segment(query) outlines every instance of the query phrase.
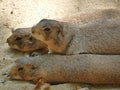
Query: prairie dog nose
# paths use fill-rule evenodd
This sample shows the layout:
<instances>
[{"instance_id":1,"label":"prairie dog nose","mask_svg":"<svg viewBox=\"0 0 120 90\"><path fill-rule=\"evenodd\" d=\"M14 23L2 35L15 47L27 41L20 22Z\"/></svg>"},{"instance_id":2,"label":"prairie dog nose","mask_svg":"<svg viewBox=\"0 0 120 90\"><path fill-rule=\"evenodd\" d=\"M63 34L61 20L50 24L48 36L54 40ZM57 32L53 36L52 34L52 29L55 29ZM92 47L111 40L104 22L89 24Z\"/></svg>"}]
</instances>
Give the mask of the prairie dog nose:
<instances>
[{"instance_id":1,"label":"prairie dog nose","mask_svg":"<svg viewBox=\"0 0 120 90\"><path fill-rule=\"evenodd\" d=\"M9 37L6 41L6 43L9 43Z\"/></svg>"}]
</instances>

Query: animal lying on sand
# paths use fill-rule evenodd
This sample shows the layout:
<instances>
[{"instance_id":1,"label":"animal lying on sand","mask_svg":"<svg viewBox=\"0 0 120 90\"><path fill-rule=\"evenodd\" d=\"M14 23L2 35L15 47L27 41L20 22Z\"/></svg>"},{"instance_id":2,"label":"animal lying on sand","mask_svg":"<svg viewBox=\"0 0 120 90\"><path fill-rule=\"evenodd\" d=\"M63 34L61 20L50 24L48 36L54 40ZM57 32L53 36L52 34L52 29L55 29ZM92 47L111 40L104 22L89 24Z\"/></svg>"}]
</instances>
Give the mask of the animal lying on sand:
<instances>
[{"instance_id":1,"label":"animal lying on sand","mask_svg":"<svg viewBox=\"0 0 120 90\"><path fill-rule=\"evenodd\" d=\"M105 84L116 85L120 85L120 55L98 55L83 54L79 55L63 56L59 55L47 55L32 57L24 57L16 60L15 63L11 69L9 73L11 79L26 80L31 81L37 84L36 88L37 87L41 86L41 84L48 83L61 83L68 82L72 83L75 82L93 84Z\"/></svg>"},{"instance_id":2,"label":"animal lying on sand","mask_svg":"<svg viewBox=\"0 0 120 90\"><path fill-rule=\"evenodd\" d=\"M47 46L48 44L49 53L69 54L76 54L85 53L102 54L120 54L120 20L114 19L98 20L100 21L91 22L84 24L75 24L67 22L60 22L55 20L45 19L44 19L39 22L39 23L32 27L32 34L36 39L40 40L46 44Z\"/></svg>"}]
</instances>

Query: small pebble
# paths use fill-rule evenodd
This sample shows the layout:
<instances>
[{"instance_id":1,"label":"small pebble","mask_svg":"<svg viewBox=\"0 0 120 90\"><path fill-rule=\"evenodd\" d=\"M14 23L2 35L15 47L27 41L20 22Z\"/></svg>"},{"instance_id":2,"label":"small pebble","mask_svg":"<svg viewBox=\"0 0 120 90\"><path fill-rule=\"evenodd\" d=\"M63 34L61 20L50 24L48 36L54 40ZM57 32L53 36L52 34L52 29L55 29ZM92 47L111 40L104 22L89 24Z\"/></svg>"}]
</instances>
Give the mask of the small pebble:
<instances>
[{"instance_id":1,"label":"small pebble","mask_svg":"<svg viewBox=\"0 0 120 90\"><path fill-rule=\"evenodd\" d=\"M2 59L5 60L5 58Z\"/></svg>"},{"instance_id":2,"label":"small pebble","mask_svg":"<svg viewBox=\"0 0 120 90\"><path fill-rule=\"evenodd\" d=\"M0 83L4 84L5 82L5 80L0 80Z\"/></svg>"},{"instance_id":3,"label":"small pebble","mask_svg":"<svg viewBox=\"0 0 120 90\"><path fill-rule=\"evenodd\" d=\"M2 74L4 77L9 77L9 76L7 72L6 72Z\"/></svg>"}]
</instances>

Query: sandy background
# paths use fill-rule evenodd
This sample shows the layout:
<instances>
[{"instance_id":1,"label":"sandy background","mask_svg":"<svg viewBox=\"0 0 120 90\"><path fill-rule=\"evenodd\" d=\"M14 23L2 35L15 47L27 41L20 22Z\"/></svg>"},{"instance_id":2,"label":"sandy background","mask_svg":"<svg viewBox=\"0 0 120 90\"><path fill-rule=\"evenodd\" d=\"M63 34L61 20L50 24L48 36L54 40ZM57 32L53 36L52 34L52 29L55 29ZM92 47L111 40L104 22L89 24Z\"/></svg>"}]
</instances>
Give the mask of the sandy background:
<instances>
[{"instance_id":1,"label":"sandy background","mask_svg":"<svg viewBox=\"0 0 120 90\"><path fill-rule=\"evenodd\" d=\"M34 25L43 18L47 18L56 19L63 21L71 21L75 22L78 20L82 22L81 23L90 21L95 19L93 14L93 16L89 17L89 15L84 14L86 13L88 14L89 12L94 13L97 11L105 9L115 9L119 10L120 6L120 0L0 0L0 90L33 90L33 89L35 85L28 82L16 81L12 81L8 80L6 75L5 74L9 68L10 68L12 63L13 63L16 58L24 56L30 56L26 53L23 53L13 50L10 49L6 42L6 40L11 34L11 28L28 27L30 27ZM53 85L51 89L52 90L75 90L76 86L81 87L79 86L91 88L89 89L91 90L120 90L120 88L119 86L115 87L111 86L101 86L91 85L71 84L61 84L57 85ZM79 15L81 15L85 16L83 20L78 18L82 16ZM120 16L120 15L115 14L115 18L119 18ZM103 16L99 17L95 17L101 19L102 17ZM74 16L72 19L71 16ZM109 15L106 16L110 16L110 13ZM115 12L111 13L114 14L114 13ZM81 13L83 14L78 14ZM77 19L76 18L77 15Z\"/></svg>"}]
</instances>

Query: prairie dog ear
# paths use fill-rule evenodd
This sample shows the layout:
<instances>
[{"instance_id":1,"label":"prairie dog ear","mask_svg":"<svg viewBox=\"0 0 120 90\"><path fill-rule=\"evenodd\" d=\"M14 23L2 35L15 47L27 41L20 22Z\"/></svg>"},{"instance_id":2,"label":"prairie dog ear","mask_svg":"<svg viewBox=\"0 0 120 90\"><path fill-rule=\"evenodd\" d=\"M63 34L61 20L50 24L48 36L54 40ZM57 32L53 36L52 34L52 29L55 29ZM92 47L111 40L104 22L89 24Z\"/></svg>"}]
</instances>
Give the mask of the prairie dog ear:
<instances>
[{"instance_id":1,"label":"prairie dog ear","mask_svg":"<svg viewBox=\"0 0 120 90\"><path fill-rule=\"evenodd\" d=\"M15 29L13 28L11 28L11 32L14 33Z\"/></svg>"},{"instance_id":2,"label":"prairie dog ear","mask_svg":"<svg viewBox=\"0 0 120 90\"><path fill-rule=\"evenodd\" d=\"M47 21L50 19L43 19L39 22Z\"/></svg>"},{"instance_id":3,"label":"prairie dog ear","mask_svg":"<svg viewBox=\"0 0 120 90\"><path fill-rule=\"evenodd\" d=\"M60 23L59 26L59 33L64 37L63 27Z\"/></svg>"},{"instance_id":4,"label":"prairie dog ear","mask_svg":"<svg viewBox=\"0 0 120 90\"><path fill-rule=\"evenodd\" d=\"M37 68L32 64L30 64L23 66L26 68L33 69Z\"/></svg>"}]
</instances>

